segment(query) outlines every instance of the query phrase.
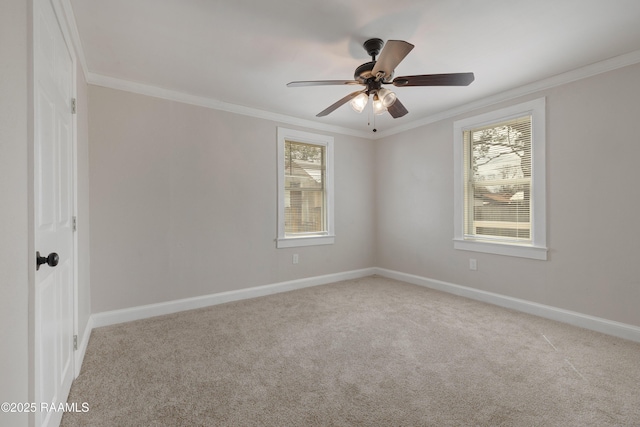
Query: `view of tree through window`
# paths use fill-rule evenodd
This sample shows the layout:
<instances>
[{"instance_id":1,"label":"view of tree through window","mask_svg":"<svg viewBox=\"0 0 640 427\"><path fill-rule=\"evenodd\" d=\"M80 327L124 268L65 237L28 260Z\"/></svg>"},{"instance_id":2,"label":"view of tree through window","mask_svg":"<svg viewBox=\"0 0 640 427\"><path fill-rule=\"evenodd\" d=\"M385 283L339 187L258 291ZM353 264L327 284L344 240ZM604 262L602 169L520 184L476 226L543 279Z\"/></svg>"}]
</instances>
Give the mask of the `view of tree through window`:
<instances>
[{"instance_id":1,"label":"view of tree through window","mask_svg":"<svg viewBox=\"0 0 640 427\"><path fill-rule=\"evenodd\" d=\"M291 235L302 233L322 233L326 231L325 224L325 147L321 145L316 145L289 141L285 141L285 233Z\"/></svg>"},{"instance_id":2,"label":"view of tree through window","mask_svg":"<svg viewBox=\"0 0 640 427\"><path fill-rule=\"evenodd\" d=\"M506 240L531 241L531 115L520 118L482 128L473 129L464 132L466 169L465 178L465 211L466 215L465 228L465 235L481 236Z\"/></svg>"}]
</instances>

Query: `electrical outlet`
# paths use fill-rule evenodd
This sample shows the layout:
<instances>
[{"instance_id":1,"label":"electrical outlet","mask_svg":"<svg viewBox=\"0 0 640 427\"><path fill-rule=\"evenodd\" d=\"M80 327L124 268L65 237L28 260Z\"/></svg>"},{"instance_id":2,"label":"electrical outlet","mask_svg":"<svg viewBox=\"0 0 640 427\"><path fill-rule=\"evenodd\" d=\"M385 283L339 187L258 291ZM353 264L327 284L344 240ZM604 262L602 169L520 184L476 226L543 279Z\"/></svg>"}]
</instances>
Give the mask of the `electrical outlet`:
<instances>
[{"instance_id":1,"label":"electrical outlet","mask_svg":"<svg viewBox=\"0 0 640 427\"><path fill-rule=\"evenodd\" d=\"M477 260L472 258L473 259L469 259L469 269L474 271L477 270Z\"/></svg>"},{"instance_id":2,"label":"electrical outlet","mask_svg":"<svg viewBox=\"0 0 640 427\"><path fill-rule=\"evenodd\" d=\"M299 260L299 255L297 254L293 254L292 261L293 264L298 264Z\"/></svg>"}]
</instances>

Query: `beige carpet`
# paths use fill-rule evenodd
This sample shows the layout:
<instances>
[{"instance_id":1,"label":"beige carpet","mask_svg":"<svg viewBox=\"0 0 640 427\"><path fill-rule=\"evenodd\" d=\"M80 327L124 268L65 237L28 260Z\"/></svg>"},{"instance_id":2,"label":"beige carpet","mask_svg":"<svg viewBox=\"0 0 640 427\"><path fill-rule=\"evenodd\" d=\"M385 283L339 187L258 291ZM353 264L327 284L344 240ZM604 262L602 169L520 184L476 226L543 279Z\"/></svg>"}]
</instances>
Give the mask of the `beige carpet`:
<instances>
[{"instance_id":1,"label":"beige carpet","mask_svg":"<svg viewBox=\"0 0 640 427\"><path fill-rule=\"evenodd\" d=\"M91 335L81 374L72 387L69 402L88 402L89 413L65 413L62 426L614 426L640 426L640 344L377 276L358 279L97 329Z\"/></svg>"}]
</instances>

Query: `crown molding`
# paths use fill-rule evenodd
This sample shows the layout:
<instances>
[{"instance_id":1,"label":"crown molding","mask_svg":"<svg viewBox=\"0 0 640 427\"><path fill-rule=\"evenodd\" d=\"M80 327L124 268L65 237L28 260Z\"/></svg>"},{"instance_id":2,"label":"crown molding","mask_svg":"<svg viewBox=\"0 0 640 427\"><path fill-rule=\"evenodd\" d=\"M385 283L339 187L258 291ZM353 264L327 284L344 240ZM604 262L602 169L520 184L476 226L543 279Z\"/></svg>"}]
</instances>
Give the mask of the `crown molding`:
<instances>
[{"instance_id":1,"label":"crown molding","mask_svg":"<svg viewBox=\"0 0 640 427\"><path fill-rule=\"evenodd\" d=\"M373 139L380 139L442 120L450 118L505 101L511 100L540 91L552 88L635 64L640 63L640 50L632 52L605 60L519 87L466 104L408 123L378 133Z\"/></svg>"},{"instance_id":2,"label":"crown molding","mask_svg":"<svg viewBox=\"0 0 640 427\"><path fill-rule=\"evenodd\" d=\"M386 130L373 135L369 132L339 126L335 126L244 106L224 102L214 99L116 78L90 72L87 63L70 0L54 0L66 21L68 32L87 83L96 85L199 106L312 129L375 140L380 139L489 106L590 77L627 66L640 63L640 50L621 55L512 89L401 125Z\"/></svg>"},{"instance_id":3,"label":"crown molding","mask_svg":"<svg viewBox=\"0 0 640 427\"><path fill-rule=\"evenodd\" d=\"M370 139L377 140L482 108L590 77L627 66L640 63L640 50L615 57L535 82L475 101L411 122L372 135L368 132L343 127L335 126L244 106L219 101L215 99L193 95L182 92L165 89L155 86L143 84L93 73L88 73L88 83L96 85L199 106L307 128Z\"/></svg>"},{"instance_id":4,"label":"crown molding","mask_svg":"<svg viewBox=\"0 0 640 427\"><path fill-rule=\"evenodd\" d=\"M193 95L181 92L107 76L89 72L88 83L95 85L149 96L209 108L276 122L312 129L370 139L368 132L337 126L329 125L286 115L220 101L212 98Z\"/></svg>"},{"instance_id":5,"label":"crown molding","mask_svg":"<svg viewBox=\"0 0 640 427\"><path fill-rule=\"evenodd\" d=\"M71 40L77 59L79 62L84 75L85 80L87 80L89 73L83 49L72 6L71 5L70 0L55 0L52 2L58 16L64 19L67 33Z\"/></svg>"},{"instance_id":6,"label":"crown molding","mask_svg":"<svg viewBox=\"0 0 640 427\"><path fill-rule=\"evenodd\" d=\"M88 68L72 5L69 0L53 0L54 6L64 20L78 60L87 83L91 84L145 95L204 107L258 118L306 128L369 139L373 137L367 132L339 126L335 126L253 108L224 102L211 98L192 95L182 92L165 89L155 86L138 83L90 72Z\"/></svg>"}]
</instances>

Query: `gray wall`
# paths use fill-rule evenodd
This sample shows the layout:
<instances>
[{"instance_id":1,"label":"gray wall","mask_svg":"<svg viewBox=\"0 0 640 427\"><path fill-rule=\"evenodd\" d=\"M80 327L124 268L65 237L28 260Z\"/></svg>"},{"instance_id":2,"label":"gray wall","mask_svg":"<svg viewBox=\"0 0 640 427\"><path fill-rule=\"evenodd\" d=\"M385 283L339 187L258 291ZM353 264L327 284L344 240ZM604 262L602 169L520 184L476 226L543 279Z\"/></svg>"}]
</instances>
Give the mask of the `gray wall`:
<instances>
[{"instance_id":1,"label":"gray wall","mask_svg":"<svg viewBox=\"0 0 640 427\"><path fill-rule=\"evenodd\" d=\"M28 273L30 246L29 240L30 195L28 158L29 154L29 70L28 3L22 0L3 0L0 16L0 202L0 352L0 402L29 402L29 287L31 282ZM7 414L0 411L0 426L27 426L28 414Z\"/></svg>"},{"instance_id":2,"label":"gray wall","mask_svg":"<svg viewBox=\"0 0 640 427\"><path fill-rule=\"evenodd\" d=\"M484 290L633 325L640 325L640 266L635 260L640 252L640 234L633 225L639 202L630 181L640 150L633 123L640 105L639 64L585 79L375 141L336 135L336 245L276 250L275 135L277 123L89 85L90 116L91 274L93 313L280 282L288 280L376 266ZM549 261L541 261L453 250L453 120L540 97L547 96L547 214ZM469 257L478 259L478 271L469 271ZM291 264L291 254L300 253L300 265Z\"/></svg>"},{"instance_id":3,"label":"gray wall","mask_svg":"<svg viewBox=\"0 0 640 427\"><path fill-rule=\"evenodd\" d=\"M640 234L637 217L640 204L635 179L640 148L637 126L640 108L640 65L634 65L544 91L536 94L408 131L377 142L376 162L377 222L376 261L380 267L484 290L625 323L640 326L640 262ZM542 96L547 96L547 242L550 249L548 262L457 250L453 250L453 121L462 118ZM478 271L469 271L469 258L477 258Z\"/></svg>"},{"instance_id":4,"label":"gray wall","mask_svg":"<svg viewBox=\"0 0 640 427\"><path fill-rule=\"evenodd\" d=\"M335 134L335 196L336 240L335 245L280 249L275 248L277 203L276 190L276 123L260 119L89 85L90 137L91 285L92 309L94 313L281 282L294 279L374 267L374 145L371 141ZM299 254L300 264L292 265L293 253Z\"/></svg>"}]
</instances>

